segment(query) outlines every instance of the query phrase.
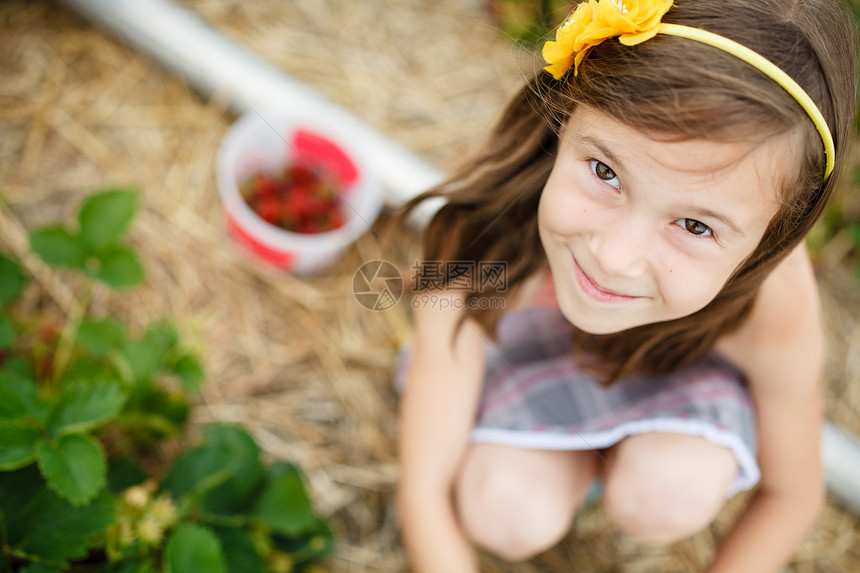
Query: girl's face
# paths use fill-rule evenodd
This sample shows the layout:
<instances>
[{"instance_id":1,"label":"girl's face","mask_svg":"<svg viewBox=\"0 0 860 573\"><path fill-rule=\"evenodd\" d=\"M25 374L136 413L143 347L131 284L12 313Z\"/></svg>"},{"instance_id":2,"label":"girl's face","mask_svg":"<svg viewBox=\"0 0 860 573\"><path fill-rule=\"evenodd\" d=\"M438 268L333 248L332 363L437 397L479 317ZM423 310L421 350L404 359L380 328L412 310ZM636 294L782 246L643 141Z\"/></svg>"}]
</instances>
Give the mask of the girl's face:
<instances>
[{"instance_id":1,"label":"girl's face","mask_svg":"<svg viewBox=\"0 0 860 573\"><path fill-rule=\"evenodd\" d=\"M787 136L760 143L696 140L668 142L653 139L581 104L573 113L560 138L559 153L541 197L538 215L539 232L550 266L561 311L576 327L593 334L608 334L651 323L675 319L699 311L713 299L739 264L754 250L779 205L778 183L795 157Z\"/></svg>"}]
</instances>

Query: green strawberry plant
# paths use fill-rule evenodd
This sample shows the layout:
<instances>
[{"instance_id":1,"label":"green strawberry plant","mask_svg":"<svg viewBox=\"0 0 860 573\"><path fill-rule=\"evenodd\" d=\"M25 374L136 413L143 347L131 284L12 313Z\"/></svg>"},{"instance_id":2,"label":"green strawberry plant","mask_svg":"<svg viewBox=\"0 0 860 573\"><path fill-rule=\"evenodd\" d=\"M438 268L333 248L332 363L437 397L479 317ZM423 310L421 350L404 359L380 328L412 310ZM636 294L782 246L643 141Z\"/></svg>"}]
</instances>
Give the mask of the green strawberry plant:
<instances>
[{"instance_id":1,"label":"green strawberry plant","mask_svg":"<svg viewBox=\"0 0 860 573\"><path fill-rule=\"evenodd\" d=\"M130 511L107 529L107 548L108 555L123 556L123 567L132 561L149 571L156 559L163 530L178 522L163 551L162 559L169 571L255 572L260 571L312 571L313 563L332 550L332 533L327 524L313 512L299 469L291 464L277 462L267 467L261 461L259 447L248 433L239 426L220 424L203 429L203 443L179 457L168 469L159 488L152 480L142 481L144 473L129 463L117 473L128 477L116 478L118 489L126 486L120 502L139 511Z\"/></svg>"},{"instance_id":2,"label":"green strawberry plant","mask_svg":"<svg viewBox=\"0 0 860 573\"><path fill-rule=\"evenodd\" d=\"M209 571L231 573L311 571L332 548L333 536L326 522L314 514L298 467L280 462L265 466L252 436L238 426L215 424L203 429L203 444L180 455L164 472L160 482L143 470L140 462L167 438L179 436L186 428L193 397L205 377L198 359L182 344L176 327L167 320L153 322L142 332L134 332L115 318L90 316L88 309L93 280L114 289L130 288L143 280L144 272L137 254L124 237L137 209L137 194L124 190L111 190L89 196L81 205L75 226L51 225L30 232L30 249L51 266L72 269L87 277L77 295L78 305L61 328L48 318L16 315L15 303L30 282L27 274L13 258L0 253L0 572L49 573L59 571L102 571L106 573L185 572Z\"/></svg>"},{"instance_id":3,"label":"green strawberry plant","mask_svg":"<svg viewBox=\"0 0 860 573\"><path fill-rule=\"evenodd\" d=\"M75 229L60 225L51 225L33 231L30 235L31 249L49 264L76 269L111 286L119 288L135 285L142 281L144 273L137 254L122 238L133 218L137 205L137 194L126 190L112 190L89 196L83 203L78 214L78 224Z\"/></svg>"}]
</instances>

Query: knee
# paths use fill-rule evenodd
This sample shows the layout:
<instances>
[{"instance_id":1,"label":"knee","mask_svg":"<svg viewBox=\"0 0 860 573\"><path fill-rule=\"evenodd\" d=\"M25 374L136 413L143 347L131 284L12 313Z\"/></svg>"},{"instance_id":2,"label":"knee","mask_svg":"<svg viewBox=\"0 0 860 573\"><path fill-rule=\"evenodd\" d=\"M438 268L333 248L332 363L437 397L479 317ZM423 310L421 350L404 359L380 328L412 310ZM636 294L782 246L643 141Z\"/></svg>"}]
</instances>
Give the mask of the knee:
<instances>
[{"instance_id":1,"label":"knee","mask_svg":"<svg viewBox=\"0 0 860 573\"><path fill-rule=\"evenodd\" d=\"M705 476L694 473L674 472L670 469L652 465L648 466L629 464L624 469L607 476L604 493L604 505L610 519L625 533L642 542L653 544L668 544L694 535L709 525L725 502L725 489L715 484Z\"/></svg>"},{"instance_id":2,"label":"knee","mask_svg":"<svg viewBox=\"0 0 860 573\"><path fill-rule=\"evenodd\" d=\"M542 493L526 476L497 472L478 476L474 476L457 489L457 507L461 523L468 537L478 546L509 561L524 561L555 545L568 531L573 515L549 496Z\"/></svg>"}]
</instances>

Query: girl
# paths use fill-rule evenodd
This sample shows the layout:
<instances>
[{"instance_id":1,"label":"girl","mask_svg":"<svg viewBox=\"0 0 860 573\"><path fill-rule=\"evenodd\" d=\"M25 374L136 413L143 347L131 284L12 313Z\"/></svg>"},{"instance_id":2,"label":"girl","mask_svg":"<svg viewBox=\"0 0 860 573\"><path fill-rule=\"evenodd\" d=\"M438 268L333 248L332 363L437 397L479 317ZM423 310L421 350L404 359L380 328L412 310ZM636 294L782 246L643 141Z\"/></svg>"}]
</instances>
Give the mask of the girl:
<instances>
[{"instance_id":1,"label":"girl","mask_svg":"<svg viewBox=\"0 0 860 573\"><path fill-rule=\"evenodd\" d=\"M415 572L445 573L477 571L471 543L512 560L525 559L554 545L567 531L593 480L601 480L606 513L621 530L645 542L668 543L691 535L707 526L729 495L757 486L756 495L720 548L709 572L777 572L811 527L825 498L818 451L822 410L818 387L824 349L815 281L803 240L831 195L847 149L855 103L855 37L850 18L840 0L602 0L581 3L543 51L548 63L511 102L484 151L443 185L409 202L402 216L429 197L444 196L446 203L428 225L416 281L414 345L403 385L400 448L402 479L399 490L403 538ZM501 265L506 272L504 282L480 271Z\"/></svg>"}]
</instances>

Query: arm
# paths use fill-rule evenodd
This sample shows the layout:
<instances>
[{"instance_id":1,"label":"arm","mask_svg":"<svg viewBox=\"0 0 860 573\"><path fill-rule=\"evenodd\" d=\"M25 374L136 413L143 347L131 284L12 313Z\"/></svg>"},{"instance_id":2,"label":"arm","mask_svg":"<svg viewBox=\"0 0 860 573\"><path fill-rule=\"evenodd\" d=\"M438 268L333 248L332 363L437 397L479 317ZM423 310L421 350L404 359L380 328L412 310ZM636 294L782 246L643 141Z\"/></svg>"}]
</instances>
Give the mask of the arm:
<instances>
[{"instance_id":1,"label":"arm","mask_svg":"<svg viewBox=\"0 0 860 573\"><path fill-rule=\"evenodd\" d=\"M812 526L824 502L824 489L819 447L823 412L819 388L824 352L816 285L805 250L793 253L763 286L750 319L740 330L719 343L717 349L746 373L757 414L759 439L759 461L762 472L761 484L747 509L723 542L708 573L776 572L787 563Z\"/></svg>"},{"instance_id":2,"label":"arm","mask_svg":"<svg viewBox=\"0 0 860 573\"><path fill-rule=\"evenodd\" d=\"M475 556L457 521L452 498L452 487L458 466L468 443L468 438L479 399L484 369L484 333L474 321L467 320L459 331L452 348L451 337L462 310L434 307L415 309L415 333L413 358L404 392L401 399L399 453L401 465L401 479L398 491L400 505L402 536L413 570L419 573L443 571L453 573L478 572ZM463 298L453 293L441 293L438 298L453 302Z\"/></svg>"}]
</instances>

